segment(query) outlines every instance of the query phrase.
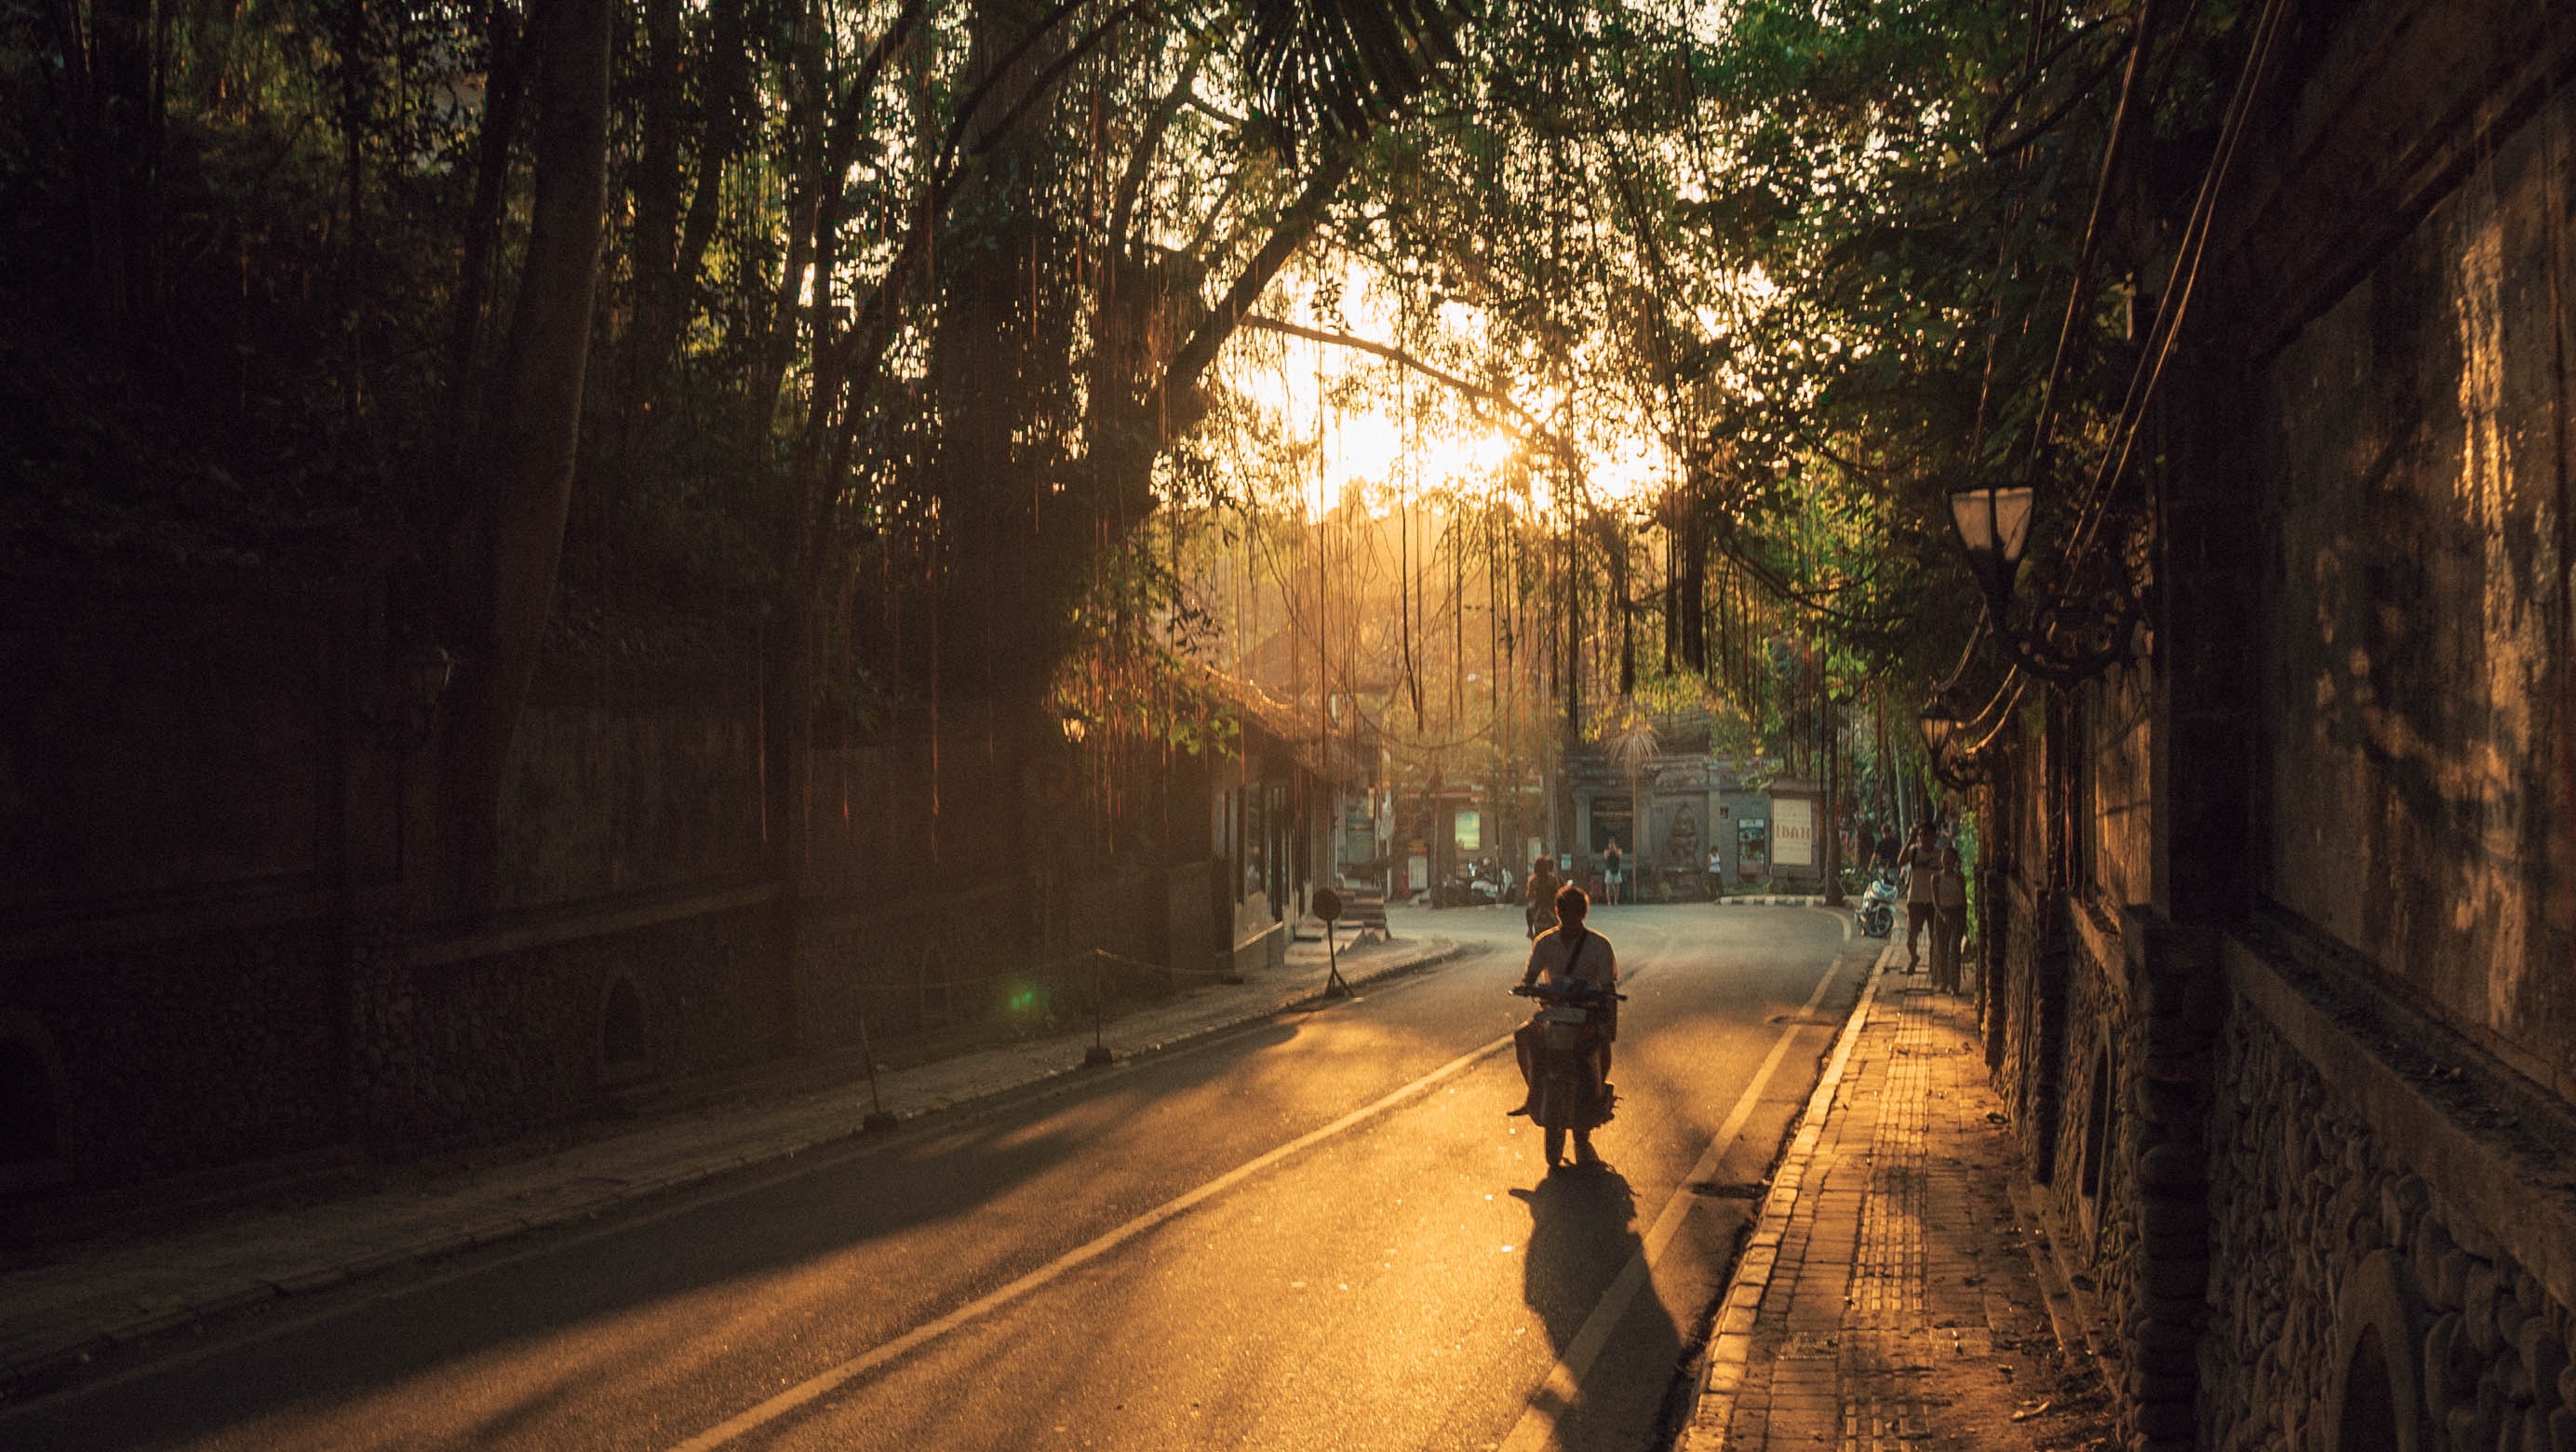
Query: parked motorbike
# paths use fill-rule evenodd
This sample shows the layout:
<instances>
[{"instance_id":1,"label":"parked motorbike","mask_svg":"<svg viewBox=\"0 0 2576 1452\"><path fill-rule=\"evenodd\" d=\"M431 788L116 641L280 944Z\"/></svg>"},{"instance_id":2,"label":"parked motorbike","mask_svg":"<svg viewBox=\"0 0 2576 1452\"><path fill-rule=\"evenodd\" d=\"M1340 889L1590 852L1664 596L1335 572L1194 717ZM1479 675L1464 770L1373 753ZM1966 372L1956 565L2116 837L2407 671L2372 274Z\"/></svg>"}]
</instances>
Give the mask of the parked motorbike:
<instances>
[{"instance_id":1,"label":"parked motorbike","mask_svg":"<svg viewBox=\"0 0 2576 1452\"><path fill-rule=\"evenodd\" d=\"M1460 867L1434 890L1432 905L1436 907L1469 907L1493 905L1507 900L1512 886L1503 874L1480 863L1470 863Z\"/></svg>"},{"instance_id":2,"label":"parked motorbike","mask_svg":"<svg viewBox=\"0 0 2576 1452\"><path fill-rule=\"evenodd\" d=\"M1568 1131L1587 1132L1612 1119L1616 1098L1615 1087L1603 1076L1601 1054L1612 1006L1626 996L1576 979L1511 988L1515 995L1537 999L1542 1005L1535 1017L1542 1030L1532 1053L1530 1118L1544 1130L1544 1152L1551 1169L1559 1163Z\"/></svg>"},{"instance_id":3,"label":"parked motorbike","mask_svg":"<svg viewBox=\"0 0 2576 1452\"><path fill-rule=\"evenodd\" d=\"M1897 892L1895 874L1882 870L1874 878L1864 893L1858 912L1858 924L1864 935L1879 938L1890 937L1896 917Z\"/></svg>"}]
</instances>

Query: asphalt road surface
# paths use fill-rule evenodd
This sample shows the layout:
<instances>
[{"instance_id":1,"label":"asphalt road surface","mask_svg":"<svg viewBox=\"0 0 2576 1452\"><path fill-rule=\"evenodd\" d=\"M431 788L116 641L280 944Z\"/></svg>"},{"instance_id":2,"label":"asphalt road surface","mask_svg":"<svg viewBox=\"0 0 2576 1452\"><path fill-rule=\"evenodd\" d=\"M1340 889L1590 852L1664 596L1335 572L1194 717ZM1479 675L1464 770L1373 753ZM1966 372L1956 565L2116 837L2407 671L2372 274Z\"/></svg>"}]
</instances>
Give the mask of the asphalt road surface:
<instances>
[{"instance_id":1,"label":"asphalt road surface","mask_svg":"<svg viewBox=\"0 0 2576 1452\"><path fill-rule=\"evenodd\" d=\"M0 1447L37 1448L867 1448L1649 1449L1669 1435L1678 1369L1720 1288L1749 1200L1859 983L1842 918L1814 909L1692 906L1600 910L1628 983L1616 1064L1619 1118L1597 1135L1608 1170L1546 1174L1535 1129L1502 1113L1519 1095L1508 1035L1526 1006L1503 993L1523 961L1516 910L1461 910L1420 921L1492 949L1362 991L1360 997L1102 1072L1061 1093L1032 1095L563 1234L234 1327L0 1418Z\"/></svg>"}]
</instances>

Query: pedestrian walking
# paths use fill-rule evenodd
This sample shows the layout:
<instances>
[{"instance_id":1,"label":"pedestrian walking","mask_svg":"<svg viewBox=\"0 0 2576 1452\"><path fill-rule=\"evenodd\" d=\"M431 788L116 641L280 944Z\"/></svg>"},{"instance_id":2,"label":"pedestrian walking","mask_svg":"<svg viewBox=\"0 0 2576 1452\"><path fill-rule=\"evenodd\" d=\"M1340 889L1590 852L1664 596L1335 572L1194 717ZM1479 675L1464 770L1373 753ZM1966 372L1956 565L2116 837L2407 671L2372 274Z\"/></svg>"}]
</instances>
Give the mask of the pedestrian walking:
<instances>
[{"instance_id":1,"label":"pedestrian walking","mask_svg":"<svg viewBox=\"0 0 2576 1452\"><path fill-rule=\"evenodd\" d=\"M1617 839L1613 838L1609 843L1604 858L1605 906L1616 905L1620 900L1624 877L1625 858Z\"/></svg>"},{"instance_id":2,"label":"pedestrian walking","mask_svg":"<svg viewBox=\"0 0 2576 1452\"><path fill-rule=\"evenodd\" d=\"M1910 972L1921 971L1920 937L1932 926L1936 908L1935 881L1941 862L1940 850L1935 844L1932 826L1926 823L1916 826L1913 841L1902 855L1903 887L1907 908L1907 943Z\"/></svg>"},{"instance_id":3,"label":"pedestrian walking","mask_svg":"<svg viewBox=\"0 0 2576 1452\"><path fill-rule=\"evenodd\" d=\"M1940 868L1934 877L1933 986L1936 990L1955 994L1961 991L1963 942L1966 930L1968 894L1960 853L1954 846L1942 850Z\"/></svg>"}]
</instances>

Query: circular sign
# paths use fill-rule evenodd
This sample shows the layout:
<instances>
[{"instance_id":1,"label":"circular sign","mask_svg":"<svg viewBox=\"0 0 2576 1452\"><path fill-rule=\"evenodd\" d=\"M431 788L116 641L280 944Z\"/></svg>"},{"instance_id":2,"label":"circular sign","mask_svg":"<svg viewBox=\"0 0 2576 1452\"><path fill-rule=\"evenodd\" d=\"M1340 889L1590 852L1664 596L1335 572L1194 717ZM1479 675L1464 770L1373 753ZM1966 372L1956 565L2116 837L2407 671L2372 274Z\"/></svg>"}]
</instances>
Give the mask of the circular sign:
<instances>
[{"instance_id":1,"label":"circular sign","mask_svg":"<svg viewBox=\"0 0 2576 1452\"><path fill-rule=\"evenodd\" d=\"M1337 921L1342 912L1342 902L1337 892L1329 887L1316 889L1311 898L1311 907L1316 916L1329 924Z\"/></svg>"}]
</instances>

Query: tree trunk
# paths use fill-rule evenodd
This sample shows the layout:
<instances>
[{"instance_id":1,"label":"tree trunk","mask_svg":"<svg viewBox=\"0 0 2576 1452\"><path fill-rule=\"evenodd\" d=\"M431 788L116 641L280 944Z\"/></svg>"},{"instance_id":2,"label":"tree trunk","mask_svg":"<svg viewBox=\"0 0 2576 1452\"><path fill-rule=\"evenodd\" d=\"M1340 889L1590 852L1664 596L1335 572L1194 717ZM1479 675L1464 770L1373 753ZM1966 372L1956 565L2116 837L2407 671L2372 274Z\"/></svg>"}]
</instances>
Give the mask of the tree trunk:
<instances>
[{"instance_id":1,"label":"tree trunk","mask_svg":"<svg viewBox=\"0 0 2576 1452\"><path fill-rule=\"evenodd\" d=\"M535 0L528 23L535 64L534 194L530 235L509 331L485 415L485 441L476 452L480 502L458 555L459 614L470 632L447 758L447 813L458 870L459 905L470 919L487 915L497 893L499 793L512 735L534 674L551 602L571 489L603 220L611 10L606 0Z\"/></svg>"}]
</instances>

